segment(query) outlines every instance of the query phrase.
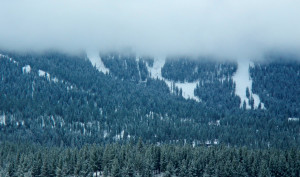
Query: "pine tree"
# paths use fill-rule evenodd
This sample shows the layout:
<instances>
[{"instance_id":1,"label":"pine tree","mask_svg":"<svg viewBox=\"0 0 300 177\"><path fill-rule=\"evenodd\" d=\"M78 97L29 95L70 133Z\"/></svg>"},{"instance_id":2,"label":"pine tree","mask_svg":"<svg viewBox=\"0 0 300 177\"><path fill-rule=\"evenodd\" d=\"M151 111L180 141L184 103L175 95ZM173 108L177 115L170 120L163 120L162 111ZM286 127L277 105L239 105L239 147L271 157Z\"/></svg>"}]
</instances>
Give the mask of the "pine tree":
<instances>
[{"instance_id":1,"label":"pine tree","mask_svg":"<svg viewBox=\"0 0 300 177\"><path fill-rule=\"evenodd\" d=\"M206 166L204 172L203 177L210 177L215 175L215 168L213 163L211 159L208 164Z\"/></svg>"},{"instance_id":2,"label":"pine tree","mask_svg":"<svg viewBox=\"0 0 300 177\"><path fill-rule=\"evenodd\" d=\"M55 160L52 159L51 165L49 165L49 176L51 177L55 177L55 173L56 165Z\"/></svg>"},{"instance_id":3,"label":"pine tree","mask_svg":"<svg viewBox=\"0 0 300 177\"><path fill-rule=\"evenodd\" d=\"M33 164L32 171L31 170L31 175L34 177L39 177L41 173L41 160L35 160Z\"/></svg>"},{"instance_id":4,"label":"pine tree","mask_svg":"<svg viewBox=\"0 0 300 177\"><path fill-rule=\"evenodd\" d=\"M137 150L140 152L144 151L143 150L144 145L142 139L143 138L139 138L137 145Z\"/></svg>"},{"instance_id":5,"label":"pine tree","mask_svg":"<svg viewBox=\"0 0 300 177\"><path fill-rule=\"evenodd\" d=\"M48 165L47 159L45 159L41 168L41 176L46 177L50 177L50 175Z\"/></svg>"},{"instance_id":6,"label":"pine tree","mask_svg":"<svg viewBox=\"0 0 300 177\"><path fill-rule=\"evenodd\" d=\"M24 177L25 173L24 175L25 171L24 173L24 168L23 164L19 164L16 172L16 176L19 177Z\"/></svg>"},{"instance_id":7,"label":"pine tree","mask_svg":"<svg viewBox=\"0 0 300 177\"><path fill-rule=\"evenodd\" d=\"M89 163L87 160L83 162L82 169L80 172L81 176L85 176L86 177L91 176L91 171L92 171L90 167Z\"/></svg>"},{"instance_id":8,"label":"pine tree","mask_svg":"<svg viewBox=\"0 0 300 177\"><path fill-rule=\"evenodd\" d=\"M132 165L128 164L126 164L122 169L122 176L127 177L133 177L134 175L134 171Z\"/></svg>"},{"instance_id":9,"label":"pine tree","mask_svg":"<svg viewBox=\"0 0 300 177\"><path fill-rule=\"evenodd\" d=\"M108 177L109 175L109 170L107 166L105 166L104 169L103 173L103 177Z\"/></svg>"},{"instance_id":10,"label":"pine tree","mask_svg":"<svg viewBox=\"0 0 300 177\"><path fill-rule=\"evenodd\" d=\"M90 165L92 170L96 175L96 177L98 176L97 172L100 171L101 171L101 161L99 157L98 158L98 153L95 149L95 147L92 151L90 159Z\"/></svg>"},{"instance_id":11,"label":"pine tree","mask_svg":"<svg viewBox=\"0 0 300 177\"><path fill-rule=\"evenodd\" d=\"M69 175L69 170L67 162L64 162L62 165L61 171L63 176L65 176Z\"/></svg>"},{"instance_id":12,"label":"pine tree","mask_svg":"<svg viewBox=\"0 0 300 177\"><path fill-rule=\"evenodd\" d=\"M118 161L119 160L115 158L113 161L111 172L111 176L114 177L120 177L120 166Z\"/></svg>"},{"instance_id":13,"label":"pine tree","mask_svg":"<svg viewBox=\"0 0 300 177\"><path fill-rule=\"evenodd\" d=\"M55 172L56 176L57 177L63 177L62 170L58 167L57 167Z\"/></svg>"},{"instance_id":14,"label":"pine tree","mask_svg":"<svg viewBox=\"0 0 300 177\"><path fill-rule=\"evenodd\" d=\"M188 174L187 163L185 159L181 162L181 163L179 171L179 177L184 177Z\"/></svg>"},{"instance_id":15,"label":"pine tree","mask_svg":"<svg viewBox=\"0 0 300 177\"><path fill-rule=\"evenodd\" d=\"M259 174L258 172L258 177L271 177L271 173L267 165L267 162L264 160L263 160L260 165Z\"/></svg>"},{"instance_id":16,"label":"pine tree","mask_svg":"<svg viewBox=\"0 0 300 177\"><path fill-rule=\"evenodd\" d=\"M10 177L14 177L15 175L15 166L13 162L11 162L8 167L7 171L7 175Z\"/></svg>"},{"instance_id":17,"label":"pine tree","mask_svg":"<svg viewBox=\"0 0 300 177\"><path fill-rule=\"evenodd\" d=\"M173 164L172 163L168 163L167 168L166 166L166 170L164 176L165 177L171 177L174 173L174 169L175 171Z\"/></svg>"},{"instance_id":18,"label":"pine tree","mask_svg":"<svg viewBox=\"0 0 300 177\"><path fill-rule=\"evenodd\" d=\"M250 92L248 86L246 89L246 96L249 100L250 98Z\"/></svg>"},{"instance_id":19,"label":"pine tree","mask_svg":"<svg viewBox=\"0 0 300 177\"><path fill-rule=\"evenodd\" d=\"M167 165L168 164L166 156L166 152L162 152L161 154L160 161L160 168L161 172L165 172Z\"/></svg>"},{"instance_id":20,"label":"pine tree","mask_svg":"<svg viewBox=\"0 0 300 177\"><path fill-rule=\"evenodd\" d=\"M145 166L143 170L143 176L148 177L149 177L153 176L152 172L153 173L154 166L153 168L153 163L151 159L147 159L145 163Z\"/></svg>"},{"instance_id":21,"label":"pine tree","mask_svg":"<svg viewBox=\"0 0 300 177\"><path fill-rule=\"evenodd\" d=\"M82 167L82 160L78 160L75 167L74 172L75 175L79 175L81 171Z\"/></svg>"},{"instance_id":22,"label":"pine tree","mask_svg":"<svg viewBox=\"0 0 300 177\"><path fill-rule=\"evenodd\" d=\"M243 104L243 110L246 110L247 106L246 108L246 103L244 99Z\"/></svg>"},{"instance_id":23,"label":"pine tree","mask_svg":"<svg viewBox=\"0 0 300 177\"><path fill-rule=\"evenodd\" d=\"M188 169L189 173L189 176L194 177L200 176L198 174L198 170L195 162L194 159L189 166L189 171Z\"/></svg>"},{"instance_id":24,"label":"pine tree","mask_svg":"<svg viewBox=\"0 0 300 177\"><path fill-rule=\"evenodd\" d=\"M239 163L236 169L235 170L235 174L234 175L238 177L240 176L241 177L247 177L248 175L243 164Z\"/></svg>"}]
</instances>

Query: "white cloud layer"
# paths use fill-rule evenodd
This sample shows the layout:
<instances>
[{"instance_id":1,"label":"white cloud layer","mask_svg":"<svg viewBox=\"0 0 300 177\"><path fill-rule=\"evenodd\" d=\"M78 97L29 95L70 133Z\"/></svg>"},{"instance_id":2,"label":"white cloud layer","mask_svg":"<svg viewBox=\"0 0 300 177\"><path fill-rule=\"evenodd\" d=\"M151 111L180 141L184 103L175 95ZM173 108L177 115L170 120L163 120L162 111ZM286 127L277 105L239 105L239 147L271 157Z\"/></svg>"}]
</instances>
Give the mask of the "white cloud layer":
<instances>
[{"instance_id":1,"label":"white cloud layer","mask_svg":"<svg viewBox=\"0 0 300 177\"><path fill-rule=\"evenodd\" d=\"M241 58L258 57L270 51L295 53L300 54L300 1L294 0L125 0L22 0L12 0L8 1L2 0L0 4L0 48L16 50L41 50L51 48L55 48L72 51L81 49L94 48L102 50L116 50L128 48L137 53L153 55L174 55L178 54L199 55L213 55L217 57Z\"/></svg>"}]
</instances>

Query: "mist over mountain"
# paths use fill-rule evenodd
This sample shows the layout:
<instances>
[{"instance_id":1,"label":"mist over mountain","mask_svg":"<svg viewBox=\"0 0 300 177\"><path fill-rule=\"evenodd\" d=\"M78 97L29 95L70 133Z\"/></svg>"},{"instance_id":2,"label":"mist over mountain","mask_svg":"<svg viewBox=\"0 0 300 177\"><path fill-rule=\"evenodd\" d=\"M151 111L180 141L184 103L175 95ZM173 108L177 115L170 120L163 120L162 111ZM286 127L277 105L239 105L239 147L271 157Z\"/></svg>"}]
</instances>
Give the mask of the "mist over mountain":
<instances>
[{"instance_id":1,"label":"mist over mountain","mask_svg":"<svg viewBox=\"0 0 300 177\"><path fill-rule=\"evenodd\" d=\"M300 20L300 2L289 0L251 0L240 1L230 0L186 0L152 0L105 1L101 0L47 0L43 1L31 0L0 1L0 176L41 177L90 177L94 176L133 177L166 177L251 176L300 177Z\"/></svg>"},{"instance_id":2,"label":"mist over mountain","mask_svg":"<svg viewBox=\"0 0 300 177\"><path fill-rule=\"evenodd\" d=\"M121 50L128 49L141 55L147 54L153 56L180 55L213 56L217 58L242 59L261 59L265 55L272 52L299 54L300 39L299 2L290 0L280 1L266 0L262 1L256 0L237 1L233 0L218 1L214 0L193 0L183 1L179 0L151 1L145 0L141 1L133 0L126 1L66 0L61 1L57 0L51 1L27 0L23 1L1 1L0 21L1 25L0 34L0 45L1 49L22 50L46 50L51 48L74 52L93 48L103 52L110 50Z\"/></svg>"}]
</instances>

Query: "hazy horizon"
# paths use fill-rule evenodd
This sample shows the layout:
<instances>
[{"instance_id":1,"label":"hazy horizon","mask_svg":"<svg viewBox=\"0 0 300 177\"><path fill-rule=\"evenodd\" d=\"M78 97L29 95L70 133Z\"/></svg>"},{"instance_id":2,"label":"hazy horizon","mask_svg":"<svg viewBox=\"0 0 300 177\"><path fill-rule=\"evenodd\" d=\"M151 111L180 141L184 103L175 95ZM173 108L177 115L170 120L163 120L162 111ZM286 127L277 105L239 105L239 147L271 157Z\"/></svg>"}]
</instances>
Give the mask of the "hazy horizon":
<instances>
[{"instance_id":1,"label":"hazy horizon","mask_svg":"<svg viewBox=\"0 0 300 177\"><path fill-rule=\"evenodd\" d=\"M222 1L212 0L193 0L183 1L179 0L151 1L147 0L141 1L136 0L122 1L103 1L89 0L85 1L75 0L49 0L43 1L32 0L1 1L0 22L3 26L0 30L0 49L23 51L29 50L38 51L49 49L57 49L66 51L93 50L105 51L118 50L130 50L141 55L163 56L170 55L201 55L217 57L238 59L249 58L259 58L269 53L287 53L295 55L300 55L300 2L289 0L280 0L276 1L266 0L247 0L243 1L227 0Z\"/></svg>"}]
</instances>

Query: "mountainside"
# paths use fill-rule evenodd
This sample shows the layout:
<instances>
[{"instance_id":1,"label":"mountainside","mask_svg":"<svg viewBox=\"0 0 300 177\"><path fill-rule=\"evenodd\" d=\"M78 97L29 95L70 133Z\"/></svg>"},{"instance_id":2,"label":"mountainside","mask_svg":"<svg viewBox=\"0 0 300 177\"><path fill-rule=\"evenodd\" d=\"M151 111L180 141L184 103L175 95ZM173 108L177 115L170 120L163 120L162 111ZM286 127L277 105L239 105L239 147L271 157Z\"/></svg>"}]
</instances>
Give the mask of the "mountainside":
<instances>
[{"instance_id":1,"label":"mountainside","mask_svg":"<svg viewBox=\"0 0 300 177\"><path fill-rule=\"evenodd\" d=\"M193 59L186 57L172 57L162 58L142 57L131 54L109 53L90 53L73 56L57 52L49 52L41 54L30 53L24 54L18 53L2 52L0 59L0 132L0 140L20 141L24 140L42 144L53 145L81 146L85 143L123 142L136 141L141 136L146 142L157 143L171 143L201 145L218 145L258 147L274 147L283 148L300 146L299 128L300 106L300 63L296 61L281 63L275 59L267 63L255 63L248 68L252 83L250 88L244 90L244 98L236 89L238 84L235 78L238 72L240 64L233 62L199 58Z\"/></svg>"}]
</instances>

